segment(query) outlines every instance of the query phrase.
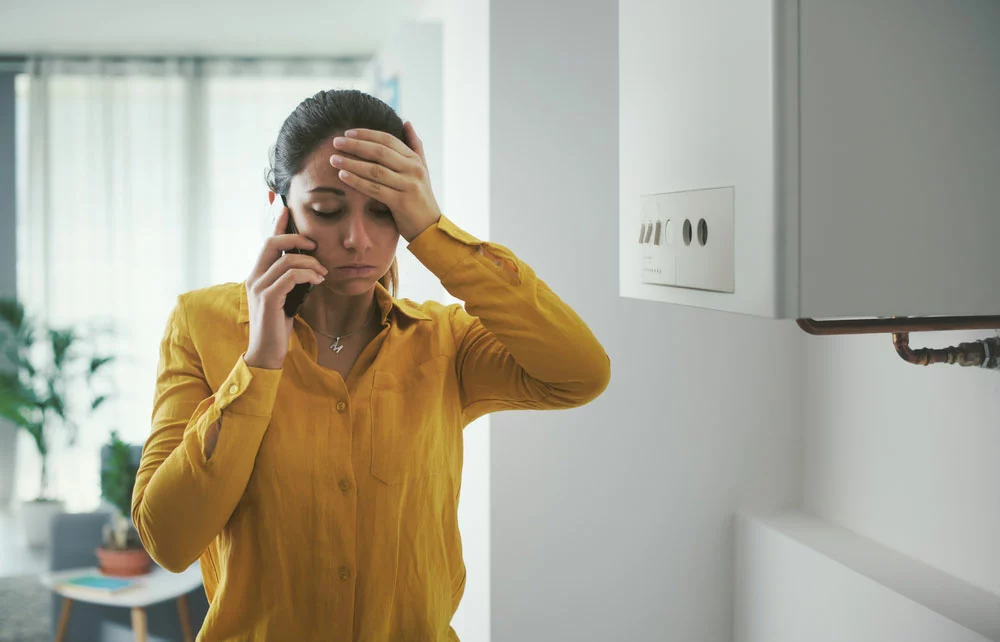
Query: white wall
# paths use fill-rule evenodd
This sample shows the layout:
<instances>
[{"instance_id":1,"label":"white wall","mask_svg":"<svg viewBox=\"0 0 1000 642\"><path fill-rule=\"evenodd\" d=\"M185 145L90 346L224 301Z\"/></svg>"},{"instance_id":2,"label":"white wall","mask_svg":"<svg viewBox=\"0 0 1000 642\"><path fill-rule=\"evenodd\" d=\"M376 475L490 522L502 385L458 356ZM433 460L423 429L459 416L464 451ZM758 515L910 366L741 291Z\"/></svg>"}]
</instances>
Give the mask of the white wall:
<instances>
[{"instance_id":1,"label":"white wall","mask_svg":"<svg viewBox=\"0 0 1000 642\"><path fill-rule=\"evenodd\" d=\"M440 159L440 175L432 165L432 183L442 211L464 229L482 239L489 239L489 62L489 0L430 0L424 4L420 18L440 25L443 57L443 102ZM490 545L490 475L489 444L491 419L487 416L466 427L464 435L464 464L459 516L459 524L463 539L463 553L467 571L467 582L462 601L452 621L452 626L463 642L490 642ZM401 108L408 113L403 93ZM442 301L454 300L442 294Z\"/></svg>"},{"instance_id":2,"label":"white wall","mask_svg":"<svg viewBox=\"0 0 1000 642\"><path fill-rule=\"evenodd\" d=\"M789 511L776 515L739 517L737 534L737 579L734 642L983 642L1000 640L1000 605L994 595L855 533L798 511Z\"/></svg>"},{"instance_id":3,"label":"white wall","mask_svg":"<svg viewBox=\"0 0 1000 642\"><path fill-rule=\"evenodd\" d=\"M682 177L682 187L736 185L737 201L737 280L744 294L758 287L775 255L772 239L792 239L792 268L801 270L802 316L995 313L997 309L996 241L1000 236L994 185L1000 130L996 125L1000 48L1000 3L970 0L955 5L899 0L872 2L677 0L655 3L621 1L621 182L623 215L638 215L636 193L665 191L656 181ZM940 598L963 581L985 590L994 607L984 617L1000 633L1000 514L997 510L1000 383L997 373L951 366L915 367L897 357L889 335L818 338L801 335L805 359L792 371L801 374L804 508L819 518L820 530L846 528L886 548L885 558L906 556L940 573L927 590ZM880 585L878 602L842 580L844 569L827 559L808 567L790 546L768 547L781 537L745 540L757 581L738 588L750 601L748 622L774 625L734 631L749 640L913 640L913 620L887 605L902 600L904 587ZM785 195L801 196L801 229L794 219L772 225L775 207L754 208L787 183L795 187ZM739 297L678 289L671 300L736 308ZM990 335L986 332L915 334L914 345L946 346ZM801 55L791 69L773 56L770 39L784 23L800 27L798 39L778 38L778 51ZM639 266L633 216L623 221L621 244L625 266ZM792 96L802 130L781 131L783 106ZM635 285L624 272L622 292L650 295L665 288ZM741 249L765 249L741 266ZM649 162L637 163L629 150L646 150ZM763 290L751 298L769 305L774 303ZM822 604L822 618L802 616ZM645 64L652 58L664 61L660 68ZM775 181L767 164L778 161Z\"/></svg>"},{"instance_id":4,"label":"white wall","mask_svg":"<svg viewBox=\"0 0 1000 642\"><path fill-rule=\"evenodd\" d=\"M889 335L847 337L811 337L806 340L805 392L806 396L804 509L996 594L1000 594L1000 513L997 509L1000 484L1000 377L995 371L942 365L924 367L908 364L896 355ZM912 334L911 347L942 347L997 334L987 331Z\"/></svg>"},{"instance_id":5,"label":"white wall","mask_svg":"<svg viewBox=\"0 0 1000 642\"><path fill-rule=\"evenodd\" d=\"M490 238L513 249L588 322L611 356L612 382L603 396L589 406L571 411L500 413L491 419L492 572L492 642L546 640L670 640L726 642L732 639L733 513L741 507L774 508L798 503L801 474L801 332L794 324L621 298L618 291L618 138L617 3L613 0L531 2L524 0L493 2L490 14Z\"/></svg>"},{"instance_id":6,"label":"white wall","mask_svg":"<svg viewBox=\"0 0 1000 642\"><path fill-rule=\"evenodd\" d=\"M0 3L0 52L8 54L37 53L175 55L341 56L368 58L398 25L419 10L420 0L289 0L279 3L268 0L178 0L168 3L135 3L128 0L50 0L41 3L5 1Z\"/></svg>"},{"instance_id":7,"label":"white wall","mask_svg":"<svg viewBox=\"0 0 1000 642\"><path fill-rule=\"evenodd\" d=\"M491 432L468 430L462 516L484 510L482 491L489 488L489 538L463 530L468 547L488 544L490 567L475 571L479 558L467 547L471 582L454 624L463 640L486 640L481 625L488 622L494 640L683 640L728 641L753 630L734 631L734 512L797 506L804 495L804 509L900 554L995 593L1000 593L1000 556L994 551L1000 528L995 499L1000 380L992 373L942 366L924 369L901 362L886 336L810 338L793 324L618 297L617 2L553 0L547 3L434 0L426 16L445 20L444 210L476 234L510 246L589 322L612 356L612 384L600 399L583 409L554 413L502 413L493 417ZM900 610L880 615L853 610L854 622L876 632L912 606L855 573L850 578ZM841 581L829 557L815 556L816 572L792 569L813 592L802 604ZM780 600L777 623L797 622L806 640L846 633L832 620L822 632ZM913 344L947 345L990 333L914 334ZM485 452L482 435L490 434L488 466L472 467L472 458ZM761 569L766 579L788 570L780 560ZM472 583L484 576L491 580L482 592Z\"/></svg>"},{"instance_id":8,"label":"white wall","mask_svg":"<svg viewBox=\"0 0 1000 642\"><path fill-rule=\"evenodd\" d=\"M442 177L443 137L444 117L442 27L441 22L405 22L387 41L372 60L373 92L385 101L389 96L380 95L381 85L394 78L398 83L396 110L403 120L410 120L424 144L429 173L436 197L440 200L447 189ZM406 241L402 238L397 256L400 275L400 297L421 301L429 299L440 300L444 291L439 280L410 253L405 251Z\"/></svg>"}]
</instances>

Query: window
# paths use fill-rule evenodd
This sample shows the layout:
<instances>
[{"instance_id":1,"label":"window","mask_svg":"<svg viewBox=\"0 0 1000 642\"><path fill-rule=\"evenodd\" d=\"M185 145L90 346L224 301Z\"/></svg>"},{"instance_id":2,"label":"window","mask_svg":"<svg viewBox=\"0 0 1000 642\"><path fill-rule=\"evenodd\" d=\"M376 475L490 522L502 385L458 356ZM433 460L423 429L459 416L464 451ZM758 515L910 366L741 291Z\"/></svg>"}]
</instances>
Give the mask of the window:
<instances>
[{"instance_id":1,"label":"window","mask_svg":"<svg viewBox=\"0 0 1000 642\"><path fill-rule=\"evenodd\" d=\"M362 68L349 63L288 66L279 63L185 61L160 64L98 61L48 62L17 79L18 293L31 312L43 313L54 327L95 320L110 321L117 333L102 348L119 358L111 371L119 396L81 425L76 448L67 451L59 440L52 444L49 467L52 492L66 501L68 510L91 510L100 503L99 452L114 428L128 441L142 444L148 435L160 339L177 294L209 284L244 280L268 230L265 175L269 151L284 119L302 99L326 88L367 88ZM19 436L17 497L33 499L39 490L40 460L27 433Z\"/></svg>"}]
</instances>

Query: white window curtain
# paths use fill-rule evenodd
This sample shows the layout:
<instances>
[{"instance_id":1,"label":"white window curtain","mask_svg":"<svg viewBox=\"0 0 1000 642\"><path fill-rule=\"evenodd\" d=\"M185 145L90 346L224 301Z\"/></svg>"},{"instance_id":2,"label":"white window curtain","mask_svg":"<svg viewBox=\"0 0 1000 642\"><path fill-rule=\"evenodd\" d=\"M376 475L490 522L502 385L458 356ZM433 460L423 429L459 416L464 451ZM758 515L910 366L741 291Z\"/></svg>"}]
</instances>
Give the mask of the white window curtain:
<instances>
[{"instance_id":1,"label":"white window curtain","mask_svg":"<svg viewBox=\"0 0 1000 642\"><path fill-rule=\"evenodd\" d=\"M29 310L55 327L99 320L115 330L101 349L118 357L112 373L118 396L81 425L75 448L53 442L49 471L52 491L73 511L91 510L100 504L99 452L115 428L127 442L143 443L148 435L159 343L176 294L192 289L245 278L267 232L265 174L270 150L282 122L302 99L326 88L368 88L364 62L164 59L67 59L33 58L17 83L18 163L17 265L19 297ZM22 500L36 497L41 463L27 433L19 436L16 493Z\"/></svg>"}]
</instances>

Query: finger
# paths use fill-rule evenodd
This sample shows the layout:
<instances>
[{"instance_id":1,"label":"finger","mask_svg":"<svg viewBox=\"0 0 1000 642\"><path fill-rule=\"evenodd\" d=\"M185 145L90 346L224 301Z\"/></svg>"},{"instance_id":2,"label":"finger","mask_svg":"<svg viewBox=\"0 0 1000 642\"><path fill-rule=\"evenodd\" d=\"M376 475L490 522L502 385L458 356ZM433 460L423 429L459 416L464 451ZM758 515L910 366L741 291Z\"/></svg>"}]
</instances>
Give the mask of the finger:
<instances>
[{"instance_id":1,"label":"finger","mask_svg":"<svg viewBox=\"0 0 1000 642\"><path fill-rule=\"evenodd\" d=\"M302 235L292 234L280 234L275 236L268 237L248 278L248 283L253 283L268 270L271 265L281 258L283 252L301 252L314 250L317 246L315 242Z\"/></svg>"},{"instance_id":2,"label":"finger","mask_svg":"<svg viewBox=\"0 0 1000 642\"><path fill-rule=\"evenodd\" d=\"M416 133L412 122L406 121L404 124L404 133L406 136L406 144L423 160L426 166L426 161L424 149L422 141Z\"/></svg>"},{"instance_id":3,"label":"finger","mask_svg":"<svg viewBox=\"0 0 1000 642\"><path fill-rule=\"evenodd\" d=\"M394 171L376 163L351 159L338 155L333 155L330 160L333 166L347 171L357 176L371 180L398 191L404 190L408 185L405 177Z\"/></svg>"},{"instance_id":4,"label":"finger","mask_svg":"<svg viewBox=\"0 0 1000 642\"><path fill-rule=\"evenodd\" d=\"M265 290L278 280L285 272L296 270L309 270L320 276L325 277L329 271L314 257L306 255L287 254L272 264L254 285L260 291Z\"/></svg>"},{"instance_id":5,"label":"finger","mask_svg":"<svg viewBox=\"0 0 1000 642\"><path fill-rule=\"evenodd\" d=\"M303 283L320 284L324 279L312 270L304 269L294 269L288 271L283 274L272 284L267 288L263 290L263 299L266 301L271 301L276 304L283 304L286 297L297 284Z\"/></svg>"},{"instance_id":6,"label":"finger","mask_svg":"<svg viewBox=\"0 0 1000 642\"><path fill-rule=\"evenodd\" d=\"M404 157L412 157L416 155L414 151L398 138L391 134L383 131L361 128L346 131L344 136L351 140L359 140L368 141L381 144L395 151Z\"/></svg>"},{"instance_id":7,"label":"finger","mask_svg":"<svg viewBox=\"0 0 1000 642\"><path fill-rule=\"evenodd\" d=\"M281 272L288 269L295 268L305 268L312 269L325 276L327 275L329 270L314 256L307 254L301 254L289 253L284 255L272 264L262 278L262 281L266 279L265 285L268 285L276 279L268 279L266 275L270 272Z\"/></svg>"},{"instance_id":8,"label":"finger","mask_svg":"<svg viewBox=\"0 0 1000 642\"><path fill-rule=\"evenodd\" d=\"M396 209L398 197L402 194L402 192L369 179L357 176L345 170L340 170L338 176L344 183L356 190L382 203L391 209Z\"/></svg>"},{"instance_id":9,"label":"finger","mask_svg":"<svg viewBox=\"0 0 1000 642\"><path fill-rule=\"evenodd\" d=\"M396 172L403 173L415 162L419 162L418 157L411 152L409 156L404 156L397 150L380 142L340 137L334 139L335 152L346 152L363 159L376 162Z\"/></svg>"}]
</instances>

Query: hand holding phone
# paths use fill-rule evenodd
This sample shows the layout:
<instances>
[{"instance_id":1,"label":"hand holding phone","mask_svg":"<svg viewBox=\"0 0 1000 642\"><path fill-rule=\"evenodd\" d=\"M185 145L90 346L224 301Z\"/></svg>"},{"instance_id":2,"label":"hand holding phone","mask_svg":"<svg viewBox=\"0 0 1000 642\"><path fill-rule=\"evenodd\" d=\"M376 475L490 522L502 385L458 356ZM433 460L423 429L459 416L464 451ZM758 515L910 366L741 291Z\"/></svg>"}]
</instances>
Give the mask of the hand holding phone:
<instances>
[{"instance_id":1,"label":"hand holding phone","mask_svg":"<svg viewBox=\"0 0 1000 642\"><path fill-rule=\"evenodd\" d=\"M283 364L292 330L294 317L311 288L324 280L328 271L310 252L316 249L316 243L298 233L283 197L281 209L275 221L274 234L267 239L257 261L246 282L250 325L250 335L248 349L244 359L247 365L279 370Z\"/></svg>"},{"instance_id":2,"label":"hand holding phone","mask_svg":"<svg viewBox=\"0 0 1000 642\"><path fill-rule=\"evenodd\" d=\"M314 286L313 282L302 282L295 285L286 297L284 305L284 311L287 317L291 318L295 316L303 304L307 296ZM293 218L287 207L286 197L281 194L281 198L284 210L287 214L287 226L285 230L285 234L299 234ZM306 254L300 249L296 247L291 250L299 254ZM288 253L286 250L283 255Z\"/></svg>"}]
</instances>

